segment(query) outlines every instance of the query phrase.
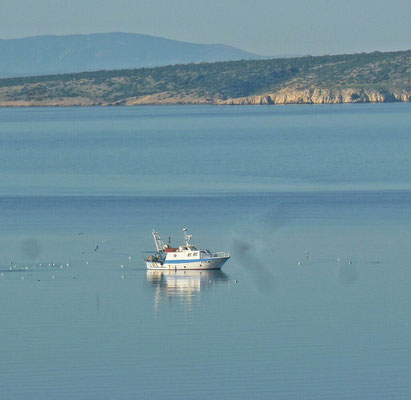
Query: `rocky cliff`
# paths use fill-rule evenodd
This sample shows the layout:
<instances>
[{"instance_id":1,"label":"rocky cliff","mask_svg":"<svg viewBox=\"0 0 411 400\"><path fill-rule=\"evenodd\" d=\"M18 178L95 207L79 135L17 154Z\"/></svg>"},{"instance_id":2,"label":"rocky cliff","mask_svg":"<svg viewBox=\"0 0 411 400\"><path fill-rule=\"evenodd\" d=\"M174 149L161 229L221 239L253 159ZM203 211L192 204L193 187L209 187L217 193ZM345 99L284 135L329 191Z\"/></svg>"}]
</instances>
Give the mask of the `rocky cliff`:
<instances>
[{"instance_id":1,"label":"rocky cliff","mask_svg":"<svg viewBox=\"0 0 411 400\"><path fill-rule=\"evenodd\" d=\"M389 102L407 102L411 101L411 92L403 91L390 91L371 90L355 88L337 89L320 89L316 88L310 89L298 89L286 88L274 93L223 100L217 100L215 103L225 105L259 105L282 104L326 104L349 103L366 103Z\"/></svg>"}]
</instances>

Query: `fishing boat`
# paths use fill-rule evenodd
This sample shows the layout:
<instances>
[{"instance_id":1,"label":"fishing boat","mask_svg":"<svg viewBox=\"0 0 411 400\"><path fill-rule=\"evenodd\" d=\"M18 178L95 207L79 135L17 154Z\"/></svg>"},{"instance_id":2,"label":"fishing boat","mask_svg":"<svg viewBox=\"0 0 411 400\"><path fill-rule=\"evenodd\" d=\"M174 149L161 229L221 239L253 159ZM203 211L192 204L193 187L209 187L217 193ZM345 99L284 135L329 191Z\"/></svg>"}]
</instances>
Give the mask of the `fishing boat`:
<instances>
[{"instance_id":1,"label":"fishing boat","mask_svg":"<svg viewBox=\"0 0 411 400\"><path fill-rule=\"evenodd\" d=\"M154 230L152 232L156 248L156 252L145 259L146 265L148 269L157 270L220 270L224 263L230 258L230 254L226 252L212 252L206 249L197 249L191 242L192 235L187 234L187 228L183 228L185 244L184 245L174 248L164 242L159 235L159 233Z\"/></svg>"}]
</instances>

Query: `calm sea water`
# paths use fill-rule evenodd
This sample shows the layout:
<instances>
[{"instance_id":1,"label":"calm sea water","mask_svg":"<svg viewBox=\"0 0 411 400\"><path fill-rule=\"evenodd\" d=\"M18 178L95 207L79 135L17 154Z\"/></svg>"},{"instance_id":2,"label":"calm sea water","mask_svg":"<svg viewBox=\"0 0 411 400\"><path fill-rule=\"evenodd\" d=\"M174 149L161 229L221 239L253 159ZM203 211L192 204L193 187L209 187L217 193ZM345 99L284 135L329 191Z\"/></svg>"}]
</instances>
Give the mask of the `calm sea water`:
<instances>
[{"instance_id":1,"label":"calm sea water","mask_svg":"<svg viewBox=\"0 0 411 400\"><path fill-rule=\"evenodd\" d=\"M408 104L251 107L180 107L0 109L0 399L252 399L411 399L411 131L411 108ZM147 273L142 252L153 249L151 228L179 245L183 226L188 226L198 246L233 253L221 272Z\"/></svg>"}]
</instances>

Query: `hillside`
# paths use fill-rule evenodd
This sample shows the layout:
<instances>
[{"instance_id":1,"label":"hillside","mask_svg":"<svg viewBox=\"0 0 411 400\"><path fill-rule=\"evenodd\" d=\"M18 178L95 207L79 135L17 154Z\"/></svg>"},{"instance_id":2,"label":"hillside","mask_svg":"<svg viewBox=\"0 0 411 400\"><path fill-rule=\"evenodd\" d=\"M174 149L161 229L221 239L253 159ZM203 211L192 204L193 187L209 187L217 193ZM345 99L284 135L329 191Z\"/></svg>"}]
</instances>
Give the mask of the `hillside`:
<instances>
[{"instance_id":1,"label":"hillside","mask_svg":"<svg viewBox=\"0 0 411 400\"><path fill-rule=\"evenodd\" d=\"M85 105L185 104L271 104L316 103L372 102L411 101L411 49L409 51L313 57L288 58L284 59L238 61L194 64L129 70L105 71L36 77L0 79L0 106Z\"/></svg>"},{"instance_id":2,"label":"hillside","mask_svg":"<svg viewBox=\"0 0 411 400\"><path fill-rule=\"evenodd\" d=\"M190 43L139 34L119 33L100 33L95 34L56 36L40 36L17 39L0 40L0 77L23 76L69 73L88 71L149 67L196 62L209 62L248 59L257 59L262 57L229 46L218 44L211 45Z\"/></svg>"}]
</instances>

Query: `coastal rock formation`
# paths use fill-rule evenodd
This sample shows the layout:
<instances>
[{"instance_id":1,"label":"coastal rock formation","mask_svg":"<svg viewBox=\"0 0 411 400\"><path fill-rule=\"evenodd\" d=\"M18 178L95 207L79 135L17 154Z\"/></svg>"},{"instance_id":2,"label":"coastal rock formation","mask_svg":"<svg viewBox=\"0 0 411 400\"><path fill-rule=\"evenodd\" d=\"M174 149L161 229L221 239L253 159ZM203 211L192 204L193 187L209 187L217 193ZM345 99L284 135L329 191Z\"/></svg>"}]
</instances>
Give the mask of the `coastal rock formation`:
<instances>
[{"instance_id":1,"label":"coastal rock formation","mask_svg":"<svg viewBox=\"0 0 411 400\"><path fill-rule=\"evenodd\" d=\"M327 89L317 88L315 89L282 89L277 92L268 94L229 99L225 100L217 100L215 104L226 105L252 105L287 104L326 104L349 103L363 103L386 102L407 102L411 101L411 93L404 92L393 92L353 88L341 89Z\"/></svg>"},{"instance_id":2,"label":"coastal rock formation","mask_svg":"<svg viewBox=\"0 0 411 400\"><path fill-rule=\"evenodd\" d=\"M286 88L273 93L236 98L222 99L202 96L196 93L182 93L164 92L136 97L129 97L115 101L106 101L79 96L73 97L64 97L49 99L48 98L32 100L0 100L0 107L51 106L121 106L175 104L203 104L226 105L264 105L299 104L324 104L357 103L402 102L411 102L411 92L401 91L394 92L359 89L354 88L337 90L323 89L305 89L303 90Z\"/></svg>"}]
</instances>

